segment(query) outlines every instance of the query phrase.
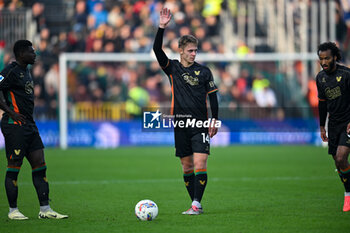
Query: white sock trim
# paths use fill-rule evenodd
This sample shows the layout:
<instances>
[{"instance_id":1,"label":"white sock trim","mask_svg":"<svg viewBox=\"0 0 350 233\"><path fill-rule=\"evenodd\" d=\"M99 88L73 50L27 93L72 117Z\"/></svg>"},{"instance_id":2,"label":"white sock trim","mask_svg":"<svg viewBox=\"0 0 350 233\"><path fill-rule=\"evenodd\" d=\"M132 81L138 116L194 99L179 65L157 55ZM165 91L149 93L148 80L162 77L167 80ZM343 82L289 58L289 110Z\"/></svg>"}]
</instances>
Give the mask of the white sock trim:
<instances>
[{"instance_id":1,"label":"white sock trim","mask_svg":"<svg viewBox=\"0 0 350 233\"><path fill-rule=\"evenodd\" d=\"M14 208L9 207L9 213L14 212L12 211L18 210L18 207Z\"/></svg>"},{"instance_id":2,"label":"white sock trim","mask_svg":"<svg viewBox=\"0 0 350 233\"><path fill-rule=\"evenodd\" d=\"M40 206L40 211L45 212L49 210L50 209L50 205L46 205L44 206Z\"/></svg>"},{"instance_id":3,"label":"white sock trim","mask_svg":"<svg viewBox=\"0 0 350 233\"><path fill-rule=\"evenodd\" d=\"M192 204L193 205L197 207L198 208L202 208L201 204L199 204L201 203L197 201L193 201Z\"/></svg>"}]
</instances>

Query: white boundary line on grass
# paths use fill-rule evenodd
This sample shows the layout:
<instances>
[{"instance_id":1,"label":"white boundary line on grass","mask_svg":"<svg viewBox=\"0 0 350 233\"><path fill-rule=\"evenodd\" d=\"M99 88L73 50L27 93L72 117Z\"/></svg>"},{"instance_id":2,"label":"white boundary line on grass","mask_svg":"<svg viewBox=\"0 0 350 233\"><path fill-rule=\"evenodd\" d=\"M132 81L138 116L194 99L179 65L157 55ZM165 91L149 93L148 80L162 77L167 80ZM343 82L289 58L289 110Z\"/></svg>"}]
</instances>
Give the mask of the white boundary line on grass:
<instances>
[{"instance_id":1,"label":"white boundary line on grass","mask_svg":"<svg viewBox=\"0 0 350 233\"><path fill-rule=\"evenodd\" d=\"M88 180L66 181L49 181L49 185L88 185L92 184L96 185L115 184L122 184L133 183L131 184L140 183L159 183L178 182L182 182L181 178L177 179L135 179L137 180L129 179L125 179L103 180ZM226 178L209 178L209 182L213 182L230 181L234 182L265 181L288 181L299 180L303 181L312 180L327 180L336 179L336 176L322 176L324 177L316 176L311 177L262 177L256 178L256 177ZM23 185L32 185L32 182L19 182L18 186Z\"/></svg>"}]
</instances>

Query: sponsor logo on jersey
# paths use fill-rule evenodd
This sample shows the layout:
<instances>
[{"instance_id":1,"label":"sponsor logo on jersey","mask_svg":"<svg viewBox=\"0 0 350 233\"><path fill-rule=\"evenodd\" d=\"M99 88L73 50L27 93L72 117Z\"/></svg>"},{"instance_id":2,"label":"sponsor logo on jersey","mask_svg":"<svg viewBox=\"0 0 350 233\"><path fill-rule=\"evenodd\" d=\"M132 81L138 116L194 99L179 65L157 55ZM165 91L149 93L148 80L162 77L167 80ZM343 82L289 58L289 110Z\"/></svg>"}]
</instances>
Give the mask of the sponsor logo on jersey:
<instances>
[{"instance_id":1,"label":"sponsor logo on jersey","mask_svg":"<svg viewBox=\"0 0 350 233\"><path fill-rule=\"evenodd\" d=\"M331 89L332 88L327 87L325 90L325 92L327 99L331 100L335 99L340 96L341 96L341 91L339 86L336 87Z\"/></svg>"},{"instance_id":2,"label":"sponsor logo on jersey","mask_svg":"<svg viewBox=\"0 0 350 233\"><path fill-rule=\"evenodd\" d=\"M34 85L33 81L27 81L25 85L25 92L28 94L32 94L34 89Z\"/></svg>"},{"instance_id":3,"label":"sponsor logo on jersey","mask_svg":"<svg viewBox=\"0 0 350 233\"><path fill-rule=\"evenodd\" d=\"M4 80L4 76L0 75L0 82Z\"/></svg>"},{"instance_id":4,"label":"sponsor logo on jersey","mask_svg":"<svg viewBox=\"0 0 350 233\"><path fill-rule=\"evenodd\" d=\"M182 75L183 79L187 82L186 83L190 84L192 86L199 85L199 79L197 77L193 77L188 74L190 73L185 73L183 74Z\"/></svg>"},{"instance_id":5,"label":"sponsor logo on jersey","mask_svg":"<svg viewBox=\"0 0 350 233\"><path fill-rule=\"evenodd\" d=\"M24 74L22 73L20 73L20 78L24 78Z\"/></svg>"}]
</instances>

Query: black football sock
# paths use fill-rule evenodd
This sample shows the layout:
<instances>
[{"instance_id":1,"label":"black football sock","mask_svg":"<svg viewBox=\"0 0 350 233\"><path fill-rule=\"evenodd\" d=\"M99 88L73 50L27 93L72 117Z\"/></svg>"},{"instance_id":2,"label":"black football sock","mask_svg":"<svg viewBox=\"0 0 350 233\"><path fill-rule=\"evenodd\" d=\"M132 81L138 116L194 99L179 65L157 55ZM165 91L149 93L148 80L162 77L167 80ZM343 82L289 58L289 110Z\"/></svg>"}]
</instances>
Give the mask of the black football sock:
<instances>
[{"instance_id":1,"label":"black football sock","mask_svg":"<svg viewBox=\"0 0 350 233\"><path fill-rule=\"evenodd\" d=\"M33 169L32 173L32 177L33 183L35 187L38 197L40 205L40 206L44 206L49 205L49 187L48 182L46 176L46 165L43 166L38 168Z\"/></svg>"},{"instance_id":2,"label":"black football sock","mask_svg":"<svg viewBox=\"0 0 350 233\"><path fill-rule=\"evenodd\" d=\"M18 192L17 179L20 169L18 168L13 168L9 167L7 170L5 178L5 185L6 193L8 201L10 208L17 208L17 202Z\"/></svg>"},{"instance_id":3,"label":"black football sock","mask_svg":"<svg viewBox=\"0 0 350 233\"><path fill-rule=\"evenodd\" d=\"M196 201L201 202L205 189L207 182L207 171L206 169L202 169L200 170L196 170L195 181L195 185L194 196L193 200Z\"/></svg>"},{"instance_id":4,"label":"black football sock","mask_svg":"<svg viewBox=\"0 0 350 233\"><path fill-rule=\"evenodd\" d=\"M194 171L193 173L193 169L192 171L188 173L184 173L184 175L183 175L186 188L189 194L192 201L193 201L194 195L195 176Z\"/></svg>"},{"instance_id":5,"label":"black football sock","mask_svg":"<svg viewBox=\"0 0 350 233\"><path fill-rule=\"evenodd\" d=\"M350 166L347 168L343 170L341 168L339 172L338 170L338 173L340 177L342 182L343 182L344 186L346 192L350 192Z\"/></svg>"}]
</instances>

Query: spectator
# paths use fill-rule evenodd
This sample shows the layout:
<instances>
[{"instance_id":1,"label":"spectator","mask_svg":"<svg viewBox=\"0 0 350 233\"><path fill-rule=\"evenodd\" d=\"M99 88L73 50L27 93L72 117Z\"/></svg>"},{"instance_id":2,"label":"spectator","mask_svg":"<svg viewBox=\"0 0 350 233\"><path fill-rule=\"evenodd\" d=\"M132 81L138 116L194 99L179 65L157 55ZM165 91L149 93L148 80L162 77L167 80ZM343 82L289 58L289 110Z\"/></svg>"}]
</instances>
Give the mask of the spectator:
<instances>
[{"instance_id":1,"label":"spectator","mask_svg":"<svg viewBox=\"0 0 350 233\"><path fill-rule=\"evenodd\" d=\"M257 103L258 106L264 108L271 108L276 107L277 103L277 101L276 96L274 92L270 87L266 86L265 85L263 89L256 92L255 93L255 99Z\"/></svg>"},{"instance_id":2,"label":"spectator","mask_svg":"<svg viewBox=\"0 0 350 233\"><path fill-rule=\"evenodd\" d=\"M107 22L108 14L104 7L103 3L98 2L98 3L95 4L93 10L90 14L91 17L94 18L94 28L98 28L100 25L108 23Z\"/></svg>"},{"instance_id":3,"label":"spectator","mask_svg":"<svg viewBox=\"0 0 350 233\"><path fill-rule=\"evenodd\" d=\"M82 0L78 0L80 1L77 1L75 8L74 22L73 27L72 29L77 32L84 31L85 29L86 28L88 15L86 7L86 2Z\"/></svg>"},{"instance_id":4,"label":"spectator","mask_svg":"<svg viewBox=\"0 0 350 233\"><path fill-rule=\"evenodd\" d=\"M52 92L56 92L57 94L59 87L59 77L58 68L58 64L57 62L53 64L52 64L49 70L46 74L44 78L44 84L46 92L48 90L50 90ZM53 96L51 93L50 96Z\"/></svg>"},{"instance_id":5,"label":"spectator","mask_svg":"<svg viewBox=\"0 0 350 233\"><path fill-rule=\"evenodd\" d=\"M43 4L39 2L35 2L32 7L32 11L33 19L36 23L37 30L38 34L41 30L42 29L46 27L46 18L44 16L44 11L45 9L44 4Z\"/></svg>"}]
</instances>

